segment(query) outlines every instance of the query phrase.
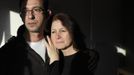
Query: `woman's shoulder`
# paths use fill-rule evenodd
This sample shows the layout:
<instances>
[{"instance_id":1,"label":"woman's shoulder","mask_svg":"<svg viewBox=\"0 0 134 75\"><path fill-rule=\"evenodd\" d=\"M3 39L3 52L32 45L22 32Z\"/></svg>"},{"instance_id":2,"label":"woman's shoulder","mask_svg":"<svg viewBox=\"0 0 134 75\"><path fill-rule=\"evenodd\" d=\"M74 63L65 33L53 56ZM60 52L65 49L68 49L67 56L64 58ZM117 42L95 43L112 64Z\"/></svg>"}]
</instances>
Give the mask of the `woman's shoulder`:
<instances>
[{"instance_id":1,"label":"woman's shoulder","mask_svg":"<svg viewBox=\"0 0 134 75\"><path fill-rule=\"evenodd\" d=\"M99 60L99 55L97 51L91 49L88 49L83 51L80 51L77 53L77 58L79 60L80 63L84 64L82 66L84 66L85 65L86 67L88 67L88 71L93 73L96 68ZM79 58L79 59L78 58Z\"/></svg>"},{"instance_id":2,"label":"woman's shoulder","mask_svg":"<svg viewBox=\"0 0 134 75\"><path fill-rule=\"evenodd\" d=\"M97 51L89 49L87 49L83 51L82 50L77 52L76 57L77 58L79 58L79 60L84 61L89 63L87 64L96 64L99 60L99 55Z\"/></svg>"},{"instance_id":3,"label":"woman's shoulder","mask_svg":"<svg viewBox=\"0 0 134 75\"><path fill-rule=\"evenodd\" d=\"M79 51L80 54L86 56L86 57L90 57L90 59L95 59L93 58L99 59L99 54L96 50L92 49L87 49L89 48L85 49L87 50Z\"/></svg>"},{"instance_id":4,"label":"woman's shoulder","mask_svg":"<svg viewBox=\"0 0 134 75\"><path fill-rule=\"evenodd\" d=\"M88 49L82 52L88 57L88 67L90 71L94 71L96 69L99 59L99 53L93 49Z\"/></svg>"}]
</instances>

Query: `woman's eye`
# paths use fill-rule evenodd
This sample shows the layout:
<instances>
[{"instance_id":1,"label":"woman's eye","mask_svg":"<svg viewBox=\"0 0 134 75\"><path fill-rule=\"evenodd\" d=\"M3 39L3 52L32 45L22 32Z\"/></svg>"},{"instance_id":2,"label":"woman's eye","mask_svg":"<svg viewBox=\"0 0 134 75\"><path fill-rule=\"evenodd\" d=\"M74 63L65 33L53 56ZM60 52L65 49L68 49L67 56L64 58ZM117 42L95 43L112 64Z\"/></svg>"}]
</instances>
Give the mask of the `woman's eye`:
<instances>
[{"instance_id":1,"label":"woman's eye","mask_svg":"<svg viewBox=\"0 0 134 75\"><path fill-rule=\"evenodd\" d=\"M66 30L61 30L61 32L66 32Z\"/></svg>"},{"instance_id":2,"label":"woman's eye","mask_svg":"<svg viewBox=\"0 0 134 75\"><path fill-rule=\"evenodd\" d=\"M55 31L50 32L53 33L55 33Z\"/></svg>"}]
</instances>

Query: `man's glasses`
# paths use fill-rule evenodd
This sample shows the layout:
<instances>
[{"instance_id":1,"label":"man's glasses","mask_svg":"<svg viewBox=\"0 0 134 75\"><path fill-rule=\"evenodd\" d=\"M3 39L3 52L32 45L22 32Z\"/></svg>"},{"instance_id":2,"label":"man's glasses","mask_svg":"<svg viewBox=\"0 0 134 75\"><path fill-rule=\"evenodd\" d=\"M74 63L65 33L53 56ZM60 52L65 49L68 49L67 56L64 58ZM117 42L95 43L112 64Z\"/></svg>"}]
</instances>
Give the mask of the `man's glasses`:
<instances>
[{"instance_id":1,"label":"man's glasses","mask_svg":"<svg viewBox=\"0 0 134 75\"><path fill-rule=\"evenodd\" d=\"M31 10L26 9L22 9L22 12L21 10L20 14L27 15L32 14L36 15L40 14L44 12L44 9L40 7L36 7Z\"/></svg>"}]
</instances>

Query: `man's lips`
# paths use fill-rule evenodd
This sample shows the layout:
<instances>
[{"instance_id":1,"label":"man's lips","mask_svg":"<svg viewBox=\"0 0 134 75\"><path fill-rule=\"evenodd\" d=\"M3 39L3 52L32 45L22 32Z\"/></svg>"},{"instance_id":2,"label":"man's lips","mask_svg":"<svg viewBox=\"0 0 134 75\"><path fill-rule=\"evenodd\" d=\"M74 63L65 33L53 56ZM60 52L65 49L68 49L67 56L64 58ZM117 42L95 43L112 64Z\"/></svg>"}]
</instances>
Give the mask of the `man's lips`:
<instances>
[{"instance_id":1,"label":"man's lips","mask_svg":"<svg viewBox=\"0 0 134 75\"><path fill-rule=\"evenodd\" d=\"M33 25L31 24L36 24L36 22L29 22L28 24Z\"/></svg>"},{"instance_id":2,"label":"man's lips","mask_svg":"<svg viewBox=\"0 0 134 75\"><path fill-rule=\"evenodd\" d=\"M29 22L28 24L29 26L33 26L37 24L36 22Z\"/></svg>"}]
</instances>

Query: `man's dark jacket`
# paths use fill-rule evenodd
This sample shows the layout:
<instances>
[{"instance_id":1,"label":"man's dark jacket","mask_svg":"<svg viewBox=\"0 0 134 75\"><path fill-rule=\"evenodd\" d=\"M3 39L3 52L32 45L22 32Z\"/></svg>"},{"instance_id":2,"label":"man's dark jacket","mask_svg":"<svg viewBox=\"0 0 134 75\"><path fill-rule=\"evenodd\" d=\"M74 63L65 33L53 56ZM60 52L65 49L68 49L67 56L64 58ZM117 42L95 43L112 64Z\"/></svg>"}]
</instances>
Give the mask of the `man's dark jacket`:
<instances>
[{"instance_id":1,"label":"man's dark jacket","mask_svg":"<svg viewBox=\"0 0 134 75\"><path fill-rule=\"evenodd\" d=\"M29 46L23 36L25 31L26 31L26 29L24 25L23 25L18 29L17 36L18 37L14 37L10 38L6 44L0 48L0 75L58 75L58 63L60 62L56 61L50 65L49 64L49 58L46 51L46 61L44 62L42 58L32 49Z\"/></svg>"}]
</instances>

